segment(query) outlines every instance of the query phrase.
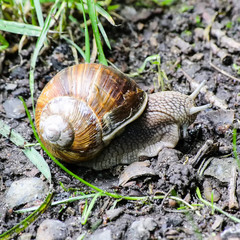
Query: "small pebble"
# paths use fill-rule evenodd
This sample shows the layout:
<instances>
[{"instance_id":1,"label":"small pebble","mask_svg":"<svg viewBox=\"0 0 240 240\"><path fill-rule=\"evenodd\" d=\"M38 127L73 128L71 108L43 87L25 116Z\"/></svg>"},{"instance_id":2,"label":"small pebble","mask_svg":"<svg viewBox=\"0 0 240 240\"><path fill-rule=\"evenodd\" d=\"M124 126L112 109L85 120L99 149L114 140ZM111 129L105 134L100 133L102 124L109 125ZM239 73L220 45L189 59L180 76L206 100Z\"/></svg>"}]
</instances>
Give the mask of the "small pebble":
<instances>
[{"instance_id":1,"label":"small pebble","mask_svg":"<svg viewBox=\"0 0 240 240\"><path fill-rule=\"evenodd\" d=\"M216 215L215 218L215 220L212 226L212 229L215 230L222 224L224 219L222 219L224 218L218 215Z\"/></svg>"},{"instance_id":2,"label":"small pebble","mask_svg":"<svg viewBox=\"0 0 240 240\"><path fill-rule=\"evenodd\" d=\"M10 118L14 118L17 119L21 118L25 116L25 110L23 105L20 99L14 98L15 99L10 99L5 101L3 104L4 109L6 113L6 117Z\"/></svg>"},{"instance_id":3,"label":"small pebble","mask_svg":"<svg viewBox=\"0 0 240 240\"><path fill-rule=\"evenodd\" d=\"M157 226L157 224L154 219L149 217L149 218L142 219L138 221L134 221L131 226L127 235L127 239L142 240L146 240L150 239L150 232L154 230Z\"/></svg>"},{"instance_id":4,"label":"small pebble","mask_svg":"<svg viewBox=\"0 0 240 240\"><path fill-rule=\"evenodd\" d=\"M17 88L17 84L11 83L7 83L9 84L6 84L5 90L9 90L12 91L16 89Z\"/></svg>"},{"instance_id":5,"label":"small pebble","mask_svg":"<svg viewBox=\"0 0 240 240\"><path fill-rule=\"evenodd\" d=\"M103 229L96 231L95 233L88 238L86 239L93 240L112 240L113 238L112 239L112 234L111 230L107 229Z\"/></svg>"},{"instance_id":6,"label":"small pebble","mask_svg":"<svg viewBox=\"0 0 240 240\"><path fill-rule=\"evenodd\" d=\"M234 166L236 163L235 159L231 157L227 158L218 158L212 157L211 160L210 164L204 172L204 175L207 176L211 176L215 178L224 183L228 183L230 179L232 166Z\"/></svg>"},{"instance_id":7,"label":"small pebble","mask_svg":"<svg viewBox=\"0 0 240 240\"><path fill-rule=\"evenodd\" d=\"M5 197L5 201L9 208L11 208L40 199L44 198L46 196L48 189L47 184L40 179L38 178L24 178L13 182L10 187Z\"/></svg>"},{"instance_id":8,"label":"small pebble","mask_svg":"<svg viewBox=\"0 0 240 240\"><path fill-rule=\"evenodd\" d=\"M58 220L49 219L45 219L40 225L37 231L37 233L36 240L65 240L67 236L67 228L66 224Z\"/></svg>"},{"instance_id":9,"label":"small pebble","mask_svg":"<svg viewBox=\"0 0 240 240\"><path fill-rule=\"evenodd\" d=\"M221 196L218 190L214 189L212 189L212 187L208 181L204 181L203 186L203 190L205 198L209 201L217 202L220 198Z\"/></svg>"},{"instance_id":10,"label":"small pebble","mask_svg":"<svg viewBox=\"0 0 240 240\"><path fill-rule=\"evenodd\" d=\"M133 19L134 18L132 17L137 15L137 12L135 8L130 6L125 6L121 11L121 15L125 17L126 19L131 20Z\"/></svg>"},{"instance_id":11,"label":"small pebble","mask_svg":"<svg viewBox=\"0 0 240 240\"><path fill-rule=\"evenodd\" d=\"M229 239L235 240L239 240L240 238L240 224L237 224L237 225L226 228L220 235L221 236L221 240L231 240Z\"/></svg>"},{"instance_id":12,"label":"small pebble","mask_svg":"<svg viewBox=\"0 0 240 240\"><path fill-rule=\"evenodd\" d=\"M32 234L30 233L23 233L19 236L18 240L31 240Z\"/></svg>"},{"instance_id":13,"label":"small pebble","mask_svg":"<svg viewBox=\"0 0 240 240\"><path fill-rule=\"evenodd\" d=\"M178 204L176 200L170 199L169 199L168 203L169 201L169 205L171 208L175 208Z\"/></svg>"},{"instance_id":14,"label":"small pebble","mask_svg":"<svg viewBox=\"0 0 240 240\"><path fill-rule=\"evenodd\" d=\"M115 209L111 209L106 211L107 218L111 221L117 218L123 213L124 209L122 208L117 208Z\"/></svg>"}]
</instances>

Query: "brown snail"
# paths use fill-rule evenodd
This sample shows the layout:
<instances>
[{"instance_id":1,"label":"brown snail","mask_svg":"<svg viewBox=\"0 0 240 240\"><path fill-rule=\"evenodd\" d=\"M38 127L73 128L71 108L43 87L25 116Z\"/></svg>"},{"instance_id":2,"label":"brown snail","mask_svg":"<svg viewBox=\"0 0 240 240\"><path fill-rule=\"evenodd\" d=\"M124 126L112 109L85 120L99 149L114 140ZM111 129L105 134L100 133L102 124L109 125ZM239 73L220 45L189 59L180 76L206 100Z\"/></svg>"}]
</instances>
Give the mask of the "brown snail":
<instances>
[{"instance_id":1,"label":"brown snail","mask_svg":"<svg viewBox=\"0 0 240 240\"><path fill-rule=\"evenodd\" d=\"M37 102L36 111L36 125L38 133L43 143L50 152L56 157L64 161L91 167L98 170L107 168L119 164L128 164L138 160L143 157L151 157L155 156L165 147L174 148L179 140L179 133L180 127L186 128L195 120L197 113L209 107L209 105L194 107L194 99L200 90L201 86L197 89L189 96L173 91L160 92L148 95L142 90L137 85L134 81L112 68L99 64L80 64L65 69L58 73L44 88Z\"/></svg>"}]
</instances>

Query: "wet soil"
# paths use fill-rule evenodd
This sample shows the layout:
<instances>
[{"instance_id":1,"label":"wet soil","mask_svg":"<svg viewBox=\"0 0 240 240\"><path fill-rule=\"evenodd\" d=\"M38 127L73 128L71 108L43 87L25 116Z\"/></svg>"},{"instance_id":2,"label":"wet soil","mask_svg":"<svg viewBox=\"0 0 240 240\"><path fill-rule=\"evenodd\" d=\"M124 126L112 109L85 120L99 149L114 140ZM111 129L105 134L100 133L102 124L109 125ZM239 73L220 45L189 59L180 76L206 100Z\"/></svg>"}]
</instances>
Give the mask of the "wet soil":
<instances>
[{"instance_id":1,"label":"wet soil","mask_svg":"<svg viewBox=\"0 0 240 240\"><path fill-rule=\"evenodd\" d=\"M107 58L125 73L132 73L137 71L147 57L157 53L161 58L161 67L168 77L168 82L165 78L165 89L179 91L189 95L199 83L206 79L207 90L199 94L196 100L196 106L212 102L211 108L199 114L196 120L188 129L188 134L180 140L175 150L167 150L156 158L150 159L149 167L155 171L155 175L146 175L131 179L125 186L118 186L119 177L125 166L118 166L109 170L99 171L67 165L71 170L87 181L107 191L130 196L150 196L147 202L121 200L115 206L123 210L111 221L106 212L113 206L115 199L108 197L99 198L86 224L82 226L80 222L85 201L78 201L63 205L51 207L23 232L31 233L31 239L35 239L39 224L45 219L59 219L67 225L67 239L77 239L83 232L88 237L110 229L112 239L230 239L230 237L240 237L233 228L237 223L217 211L212 214L211 209L205 205L198 206L193 210L188 209L178 210L184 204L167 198L168 194L174 194L190 204L201 203L196 194L196 188L199 187L204 199L211 201L211 193L214 188L216 195L215 204L236 217L240 218L239 206L240 192L240 176L236 176L236 185L233 191L237 200L234 206L230 206L231 201L228 187L233 180L232 174L224 176L227 180L222 180L218 174L199 174L199 169L202 161L213 157L224 160L224 156L234 159L232 147L232 131L235 127L239 132L239 95L240 89L239 76L232 64L240 65L240 48L238 48L240 41L240 7L238 0L228 1L218 0L200 1L180 1L170 7L159 7L150 1L140 4L133 1L119 2L120 8L114 16L117 26L110 26L103 18L103 24L110 40L112 49L104 48ZM0 54L0 118L12 128L17 131L29 142L36 142L26 116L19 119L9 118L2 104L8 99L22 96L31 108L28 74L30 58L34 48L35 39L29 37L21 52L22 61L17 52L6 51ZM34 165L26 157L21 150L5 138L0 137L0 200L1 204L0 219L0 234L9 229L25 218L28 214L16 214L3 203L6 192L13 181L27 177L43 177ZM35 101L45 85L59 70L74 64L71 48L63 40L51 39L49 48L44 50L39 57L35 74ZM37 147L36 149L42 153L50 167L56 194L54 200L64 199L75 194L74 190L67 191L60 186L60 182L68 189L77 189L86 193L92 191L68 175L59 168ZM158 85L157 65L148 63L142 74L134 78L142 88L150 93L162 89ZM151 217L155 223L153 228L149 228L148 234L142 236L131 224ZM80 44L85 40L78 28L74 26L75 43ZM6 37L11 44L10 48L19 41L18 37L8 33ZM200 157L196 157L208 139L212 141ZM167 195L164 200L154 200L150 197L161 194ZM213 161L207 167L217 168ZM239 151L239 137L237 137L237 150ZM228 166L234 169L234 162ZM211 26L209 33L206 26ZM222 31L223 35L215 32ZM212 42L207 41L208 36ZM80 61L84 60L79 56Z\"/></svg>"}]
</instances>

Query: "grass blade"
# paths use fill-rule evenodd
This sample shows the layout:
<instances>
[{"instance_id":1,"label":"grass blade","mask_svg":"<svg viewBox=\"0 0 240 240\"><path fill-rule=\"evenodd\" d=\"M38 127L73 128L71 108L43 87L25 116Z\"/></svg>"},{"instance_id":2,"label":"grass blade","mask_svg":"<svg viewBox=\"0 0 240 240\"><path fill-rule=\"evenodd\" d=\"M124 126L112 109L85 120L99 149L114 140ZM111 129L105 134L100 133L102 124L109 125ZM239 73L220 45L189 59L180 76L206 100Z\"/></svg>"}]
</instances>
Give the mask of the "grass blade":
<instances>
[{"instance_id":1,"label":"grass blade","mask_svg":"<svg viewBox=\"0 0 240 240\"><path fill-rule=\"evenodd\" d=\"M4 233L0 235L0 239L3 240L12 239L13 236L20 233L21 232L25 229L32 223L42 214L45 212L50 205L53 197L53 192L50 192L44 201L39 208L22 221L9 230Z\"/></svg>"},{"instance_id":2,"label":"grass blade","mask_svg":"<svg viewBox=\"0 0 240 240\"><path fill-rule=\"evenodd\" d=\"M111 46L107 35L100 21L98 21L98 26L101 33L105 41L105 42L109 49L111 49Z\"/></svg>"},{"instance_id":3,"label":"grass blade","mask_svg":"<svg viewBox=\"0 0 240 240\"><path fill-rule=\"evenodd\" d=\"M83 1L81 0L81 3L83 15L84 20L85 34L85 55L86 59L85 57L85 62L90 63L90 43L88 29L86 17L85 13L84 4L83 6Z\"/></svg>"},{"instance_id":4,"label":"grass blade","mask_svg":"<svg viewBox=\"0 0 240 240\"><path fill-rule=\"evenodd\" d=\"M88 9L92 27L94 36L95 38L98 51L98 56L99 62L105 65L108 65L103 51L100 34L98 28L97 21L97 17L95 8L95 4L94 0L87 0Z\"/></svg>"},{"instance_id":5,"label":"grass blade","mask_svg":"<svg viewBox=\"0 0 240 240\"><path fill-rule=\"evenodd\" d=\"M17 34L20 34L29 36L33 36L37 37L40 36L42 29L41 27L28 24L11 21L8 21L0 19L0 30Z\"/></svg>"},{"instance_id":6,"label":"grass blade","mask_svg":"<svg viewBox=\"0 0 240 240\"><path fill-rule=\"evenodd\" d=\"M235 127L233 130L233 152L235 159L237 163L238 169L240 172L240 161L237 150L237 130Z\"/></svg>"},{"instance_id":7,"label":"grass blade","mask_svg":"<svg viewBox=\"0 0 240 240\"><path fill-rule=\"evenodd\" d=\"M38 169L45 177L51 184L51 173L48 165L44 159L34 148L35 147L25 147L27 143L25 140L19 133L12 129L6 124L1 120L0 121L0 134L7 138L16 145L16 146L21 147L23 152L29 159Z\"/></svg>"},{"instance_id":8,"label":"grass blade","mask_svg":"<svg viewBox=\"0 0 240 240\"><path fill-rule=\"evenodd\" d=\"M0 34L0 44L1 42L2 46L0 46L0 51L7 49L9 45L8 41Z\"/></svg>"},{"instance_id":9,"label":"grass blade","mask_svg":"<svg viewBox=\"0 0 240 240\"><path fill-rule=\"evenodd\" d=\"M38 169L44 176L49 182L50 184L51 182L51 174L50 169L48 165L42 156L32 147L31 147L23 150L23 152L30 160Z\"/></svg>"},{"instance_id":10,"label":"grass blade","mask_svg":"<svg viewBox=\"0 0 240 240\"><path fill-rule=\"evenodd\" d=\"M84 225L86 224L89 216L93 208L98 197L102 195L101 194L99 191L98 193L96 193L91 202L89 206L87 208L87 199L86 201L86 205L85 205L86 207L84 209L83 220L82 218L81 224Z\"/></svg>"},{"instance_id":11,"label":"grass blade","mask_svg":"<svg viewBox=\"0 0 240 240\"><path fill-rule=\"evenodd\" d=\"M31 97L32 100L33 112L35 116L34 101L34 97L33 99L34 93L34 74L37 58L39 54L40 49L41 49L46 38L47 33L50 27L50 26L52 15L54 15L56 11L59 0L57 0L50 10L45 22L43 28L39 37L37 41L36 46L33 53L31 60L29 76L29 81Z\"/></svg>"},{"instance_id":12,"label":"grass blade","mask_svg":"<svg viewBox=\"0 0 240 240\"><path fill-rule=\"evenodd\" d=\"M104 17L108 22L114 26L116 26L116 25L113 19L110 14L106 11L100 6L97 4L96 5L96 11Z\"/></svg>"},{"instance_id":13,"label":"grass blade","mask_svg":"<svg viewBox=\"0 0 240 240\"><path fill-rule=\"evenodd\" d=\"M229 218L233 221L239 223L240 223L240 219L239 219L224 211L219 207L211 203L206 200L203 199L201 195L200 189L198 188L197 187L196 192L198 197L200 201L204 203L205 205L210 207L213 208L219 212L223 214Z\"/></svg>"},{"instance_id":14,"label":"grass blade","mask_svg":"<svg viewBox=\"0 0 240 240\"><path fill-rule=\"evenodd\" d=\"M51 206L55 206L57 205L70 203L76 201L83 200L81 199L91 198L95 196L97 194L89 194L87 195L72 197L65 199L56 201L51 203ZM20 213L24 213L32 211L34 211L39 207L35 206L33 207L20 209L13 212Z\"/></svg>"},{"instance_id":15,"label":"grass blade","mask_svg":"<svg viewBox=\"0 0 240 240\"><path fill-rule=\"evenodd\" d=\"M110 14L106 11L97 3L95 3L96 11L100 14L111 24L115 26L116 26L116 25L113 19ZM85 3L87 3L87 0L82 1Z\"/></svg>"},{"instance_id":16,"label":"grass blade","mask_svg":"<svg viewBox=\"0 0 240 240\"><path fill-rule=\"evenodd\" d=\"M44 21L42 13L41 5L39 1L40 0L33 0L35 7L36 12L39 25L41 28L44 26Z\"/></svg>"},{"instance_id":17,"label":"grass blade","mask_svg":"<svg viewBox=\"0 0 240 240\"><path fill-rule=\"evenodd\" d=\"M9 138L11 142L12 142L17 146L24 147L25 141L23 137L18 133L14 130L10 128L11 127L6 124L1 120L0 121L0 134L7 138Z\"/></svg>"},{"instance_id":18,"label":"grass blade","mask_svg":"<svg viewBox=\"0 0 240 240\"><path fill-rule=\"evenodd\" d=\"M31 13L32 25L37 25L36 17L36 13L35 9L34 0L30 0L31 8Z\"/></svg>"}]
</instances>

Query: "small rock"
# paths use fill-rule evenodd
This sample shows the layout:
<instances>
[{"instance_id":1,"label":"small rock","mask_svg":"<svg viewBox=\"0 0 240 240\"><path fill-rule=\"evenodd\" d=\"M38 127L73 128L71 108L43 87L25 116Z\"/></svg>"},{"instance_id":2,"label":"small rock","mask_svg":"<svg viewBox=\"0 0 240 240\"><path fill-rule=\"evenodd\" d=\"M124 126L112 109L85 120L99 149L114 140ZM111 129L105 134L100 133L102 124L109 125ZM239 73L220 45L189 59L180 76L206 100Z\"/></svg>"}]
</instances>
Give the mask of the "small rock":
<instances>
[{"instance_id":1,"label":"small rock","mask_svg":"<svg viewBox=\"0 0 240 240\"><path fill-rule=\"evenodd\" d=\"M180 49L181 49L182 52L186 54L190 53L192 51L192 47L189 43L184 41L184 40L179 37L175 37L172 41L172 44L176 46Z\"/></svg>"},{"instance_id":2,"label":"small rock","mask_svg":"<svg viewBox=\"0 0 240 240\"><path fill-rule=\"evenodd\" d=\"M137 22L141 20L145 20L149 18L150 17L152 13L150 9L144 8L139 11L139 9L137 13L137 14L131 17L133 18L131 19L133 22Z\"/></svg>"},{"instance_id":3,"label":"small rock","mask_svg":"<svg viewBox=\"0 0 240 240\"><path fill-rule=\"evenodd\" d=\"M5 90L9 90L12 91L16 89L17 88L17 84L13 83L9 83L7 84L6 85Z\"/></svg>"},{"instance_id":4,"label":"small rock","mask_svg":"<svg viewBox=\"0 0 240 240\"><path fill-rule=\"evenodd\" d=\"M138 30L140 31L144 28L144 24L139 22L137 25Z\"/></svg>"},{"instance_id":5,"label":"small rock","mask_svg":"<svg viewBox=\"0 0 240 240\"><path fill-rule=\"evenodd\" d=\"M157 226L157 224L153 218L147 217L149 218L146 218L143 222L143 224L146 230L147 229L149 231L153 231Z\"/></svg>"},{"instance_id":6,"label":"small rock","mask_svg":"<svg viewBox=\"0 0 240 240\"><path fill-rule=\"evenodd\" d=\"M10 99L5 101L3 104L4 109L6 113L6 117L10 118L14 118L17 119L21 118L25 116L25 110L23 105L20 99L14 98L15 99Z\"/></svg>"},{"instance_id":7,"label":"small rock","mask_svg":"<svg viewBox=\"0 0 240 240\"><path fill-rule=\"evenodd\" d=\"M154 170L150 168L149 167L150 163L149 161L145 161L143 162L135 162L126 167L122 174L120 175L119 180L119 185L123 185L122 186L128 182L128 181L133 179L136 178L144 176L155 176L156 174Z\"/></svg>"},{"instance_id":8,"label":"small rock","mask_svg":"<svg viewBox=\"0 0 240 240\"><path fill-rule=\"evenodd\" d=\"M225 110L219 109L221 110L216 110L207 112L204 117L209 121L210 126L212 126L218 134L225 134L229 129L231 125L232 125L235 118L234 115L235 115L235 111L233 110Z\"/></svg>"},{"instance_id":9,"label":"small rock","mask_svg":"<svg viewBox=\"0 0 240 240\"><path fill-rule=\"evenodd\" d=\"M112 234L111 230L107 229L103 229L96 231L93 235L89 236L91 237L86 239L93 240L112 240L113 238L112 239Z\"/></svg>"},{"instance_id":10,"label":"small rock","mask_svg":"<svg viewBox=\"0 0 240 240\"><path fill-rule=\"evenodd\" d=\"M154 47L157 47L158 45L157 35L155 34L154 34L150 37L149 41L150 39L150 45Z\"/></svg>"},{"instance_id":11,"label":"small rock","mask_svg":"<svg viewBox=\"0 0 240 240\"><path fill-rule=\"evenodd\" d=\"M111 209L106 211L107 218L111 221L117 218L123 213L124 209L125 208L118 208L116 209Z\"/></svg>"},{"instance_id":12,"label":"small rock","mask_svg":"<svg viewBox=\"0 0 240 240\"><path fill-rule=\"evenodd\" d=\"M197 71L198 73L201 68L199 64L200 63L193 62L187 59L183 59L185 60L182 60L182 67L185 72L191 77L195 78Z\"/></svg>"},{"instance_id":13,"label":"small rock","mask_svg":"<svg viewBox=\"0 0 240 240\"><path fill-rule=\"evenodd\" d=\"M19 236L18 240L31 240L32 234L30 233L23 233Z\"/></svg>"},{"instance_id":14,"label":"small rock","mask_svg":"<svg viewBox=\"0 0 240 240\"><path fill-rule=\"evenodd\" d=\"M49 219L45 219L40 225L37 231L37 233L36 240L65 240L67 236L67 228L66 224L58 220Z\"/></svg>"},{"instance_id":15,"label":"small rock","mask_svg":"<svg viewBox=\"0 0 240 240\"><path fill-rule=\"evenodd\" d=\"M222 224L224 219L222 219L224 218L218 215L216 215L215 218L215 220L212 226L212 229L215 230Z\"/></svg>"},{"instance_id":16,"label":"small rock","mask_svg":"<svg viewBox=\"0 0 240 240\"><path fill-rule=\"evenodd\" d=\"M46 183L44 183L41 179L37 178L26 178L19 180L12 183L5 197L5 201L7 205L11 208L18 206L22 204L28 203L37 199L42 199L47 193L48 188Z\"/></svg>"},{"instance_id":17,"label":"small rock","mask_svg":"<svg viewBox=\"0 0 240 240\"><path fill-rule=\"evenodd\" d=\"M206 180L205 180L203 184L203 191L205 198L209 201L217 202L220 199L221 195L217 189L212 189L212 187L210 183Z\"/></svg>"},{"instance_id":18,"label":"small rock","mask_svg":"<svg viewBox=\"0 0 240 240\"><path fill-rule=\"evenodd\" d=\"M203 53L198 53L194 54L191 58L191 61L196 62L197 62L203 59L204 56Z\"/></svg>"},{"instance_id":19,"label":"small rock","mask_svg":"<svg viewBox=\"0 0 240 240\"><path fill-rule=\"evenodd\" d=\"M240 239L240 224L237 224L237 225L230 227L224 230L220 235L221 236L221 240L227 240L231 239L238 240Z\"/></svg>"},{"instance_id":20,"label":"small rock","mask_svg":"<svg viewBox=\"0 0 240 240\"><path fill-rule=\"evenodd\" d=\"M211 160L211 162L207 169L204 171L204 175L207 176L211 176L219 180L224 183L228 183L231 175L232 166L235 164L236 164L236 160L233 158L221 158L223 159L213 157Z\"/></svg>"},{"instance_id":21,"label":"small rock","mask_svg":"<svg viewBox=\"0 0 240 240\"><path fill-rule=\"evenodd\" d=\"M127 239L142 240L146 240L150 239L150 232L154 230L157 226L157 224L153 218L145 218L147 219L142 219L138 221L134 221L131 226L129 231L127 235Z\"/></svg>"},{"instance_id":22,"label":"small rock","mask_svg":"<svg viewBox=\"0 0 240 240\"><path fill-rule=\"evenodd\" d=\"M13 68L10 74L10 78L15 79L22 79L26 78L27 74L27 70L24 68L20 66L18 67Z\"/></svg>"},{"instance_id":23,"label":"small rock","mask_svg":"<svg viewBox=\"0 0 240 240\"><path fill-rule=\"evenodd\" d=\"M135 8L130 6L125 6L121 11L121 15L125 17L123 18L129 19L127 20L132 20L133 16L136 16L137 14L137 12Z\"/></svg>"}]
</instances>

